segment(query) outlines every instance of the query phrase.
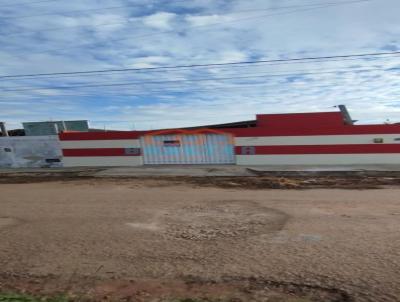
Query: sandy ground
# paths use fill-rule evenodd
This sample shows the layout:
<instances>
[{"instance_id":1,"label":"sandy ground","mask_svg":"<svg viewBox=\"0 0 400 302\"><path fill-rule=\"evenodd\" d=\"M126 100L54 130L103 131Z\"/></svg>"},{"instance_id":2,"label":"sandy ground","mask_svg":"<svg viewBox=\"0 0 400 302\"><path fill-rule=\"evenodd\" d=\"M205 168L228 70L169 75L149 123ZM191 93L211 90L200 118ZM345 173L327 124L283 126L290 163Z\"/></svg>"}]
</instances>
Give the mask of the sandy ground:
<instances>
[{"instance_id":1,"label":"sandy ground","mask_svg":"<svg viewBox=\"0 0 400 302\"><path fill-rule=\"evenodd\" d=\"M294 297L305 297L306 301L400 301L400 189L356 190L322 189L300 190L250 190L230 188L200 187L189 184L161 184L154 180L81 179L65 181L13 184L0 184L0 290L22 290L43 292L66 291L76 295L79 290L96 299L122 299L136 301L162 301L166 297L220 297L236 301L290 301Z\"/></svg>"}]
</instances>

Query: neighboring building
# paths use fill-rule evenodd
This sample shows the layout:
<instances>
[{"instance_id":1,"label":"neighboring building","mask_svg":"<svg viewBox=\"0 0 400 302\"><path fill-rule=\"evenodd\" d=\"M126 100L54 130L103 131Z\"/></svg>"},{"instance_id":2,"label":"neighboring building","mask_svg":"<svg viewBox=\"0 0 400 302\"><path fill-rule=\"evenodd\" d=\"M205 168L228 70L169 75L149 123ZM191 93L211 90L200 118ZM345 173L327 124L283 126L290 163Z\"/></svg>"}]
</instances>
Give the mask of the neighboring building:
<instances>
[{"instance_id":1,"label":"neighboring building","mask_svg":"<svg viewBox=\"0 0 400 302\"><path fill-rule=\"evenodd\" d=\"M393 124L367 125L354 125L346 109L342 105L339 112L280 114L258 114L255 121L250 121L203 127L154 131L66 132L60 134L64 166L132 166L158 164L227 164L250 165L345 165L400 164L400 125Z\"/></svg>"},{"instance_id":2,"label":"neighboring building","mask_svg":"<svg viewBox=\"0 0 400 302\"><path fill-rule=\"evenodd\" d=\"M35 122L28 122L22 123L24 130L26 136L37 136L56 135L64 131L72 131L85 132L89 131L88 120L76 120L74 121L57 121Z\"/></svg>"},{"instance_id":3,"label":"neighboring building","mask_svg":"<svg viewBox=\"0 0 400 302\"><path fill-rule=\"evenodd\" d=\"M88 121L52 121L50 122L41 122L23 123L24 129L17 129L6 131L4 123L0 123L1 134L0 141L0 167L13 168L42 167L62 167L62 155L58 133L66 129L73 131L88 131Z\"/></svg>"},{"instance_id":4,"label":"neighboring building","mask_svg":"<svg viewBox=\"0 0 400 302\"><path fill-rule=\"evenodd\" d=\"M24 129L11 129L13 130L8 130L8 135L11 136L25 136L25 132Z\"/></svg>"}]
</instances>

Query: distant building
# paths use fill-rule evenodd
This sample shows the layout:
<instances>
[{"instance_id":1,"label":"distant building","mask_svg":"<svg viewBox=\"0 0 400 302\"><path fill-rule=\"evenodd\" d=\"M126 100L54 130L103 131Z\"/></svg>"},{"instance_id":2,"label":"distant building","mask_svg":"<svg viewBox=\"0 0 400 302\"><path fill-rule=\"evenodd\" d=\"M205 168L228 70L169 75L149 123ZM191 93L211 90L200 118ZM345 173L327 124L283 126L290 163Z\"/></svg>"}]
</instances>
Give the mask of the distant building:
<instances>
[{"instance_id":1,"label":"distant building","mask_svg":"<svg viewBox=\"0 0 400 302\"><path fill-rule=\"evenodd\" d=\"M26 136L37 136L56 135L64 131L68 131L87 132L89 131L88 120L76 120L74 121L57 121L35 122L28 122L22 123Z\"/></svg>"}]
</instances>

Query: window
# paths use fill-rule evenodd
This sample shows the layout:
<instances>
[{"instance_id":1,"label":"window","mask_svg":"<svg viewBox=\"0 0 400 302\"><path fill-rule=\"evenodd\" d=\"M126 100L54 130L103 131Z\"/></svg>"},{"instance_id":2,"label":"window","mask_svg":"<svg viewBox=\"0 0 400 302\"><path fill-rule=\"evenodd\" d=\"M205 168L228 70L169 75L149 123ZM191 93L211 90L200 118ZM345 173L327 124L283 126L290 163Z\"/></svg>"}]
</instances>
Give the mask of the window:
<instances>
[{"instance_id":1,"label":"window","mask_svg":"<svg viewBox=\"0 0 400 302\"><path fill-rule=\"evenodd\" d=\"M179 140L167 140L163 141L164 148L165 147L180 147L181 144Z\"/></svg>"},{"instance_id":2,"label":"window","mask_svg":"<svg viewBox=\"0 0 400 302\"><path fill-rule=\"evenodd\" d=\"M256 153L255 147L253 146L242 146L241 149L241 154L244 155L255 155Z\"/></svg>"},{"instance_id":3,"label":"window","mask_svg":"<svg viewBox=\"0 0 400 302\"><path fill-rule=\"evenodd\" d=\"M48 159L45 159L45 162L48 163L57 163L61 162L61 160L57 158L52 158Z\"/></svg>"},{"instance_id":4,"label":"window","mask_svg":"<svg viewBox=\"0 0 400 302\"><path fill-rule=\"evenodd\" d=\"M139 148L125 148L125 155L138 156L141 154L141 149Z\"/></svg>"}]
</instances>

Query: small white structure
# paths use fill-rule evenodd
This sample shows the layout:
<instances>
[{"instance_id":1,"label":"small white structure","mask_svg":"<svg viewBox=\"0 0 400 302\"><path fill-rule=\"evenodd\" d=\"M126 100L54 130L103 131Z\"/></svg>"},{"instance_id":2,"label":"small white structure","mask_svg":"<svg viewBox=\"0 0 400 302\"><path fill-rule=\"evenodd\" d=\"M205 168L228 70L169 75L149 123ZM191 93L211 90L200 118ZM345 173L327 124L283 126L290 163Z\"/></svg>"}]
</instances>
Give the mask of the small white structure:
<instances>
[{"instance_id":1,"label":"small white structure","mask_svg":"<svg viewBox=\"0 0 400 302\"><path fill-rule=\"evenodd\" d=\"M58 136L54 135L55 136L30 136L0 137L0 168L15 168L38 167L62 167L62 155L61 148Z\"/></svg>"}]
</instances>

